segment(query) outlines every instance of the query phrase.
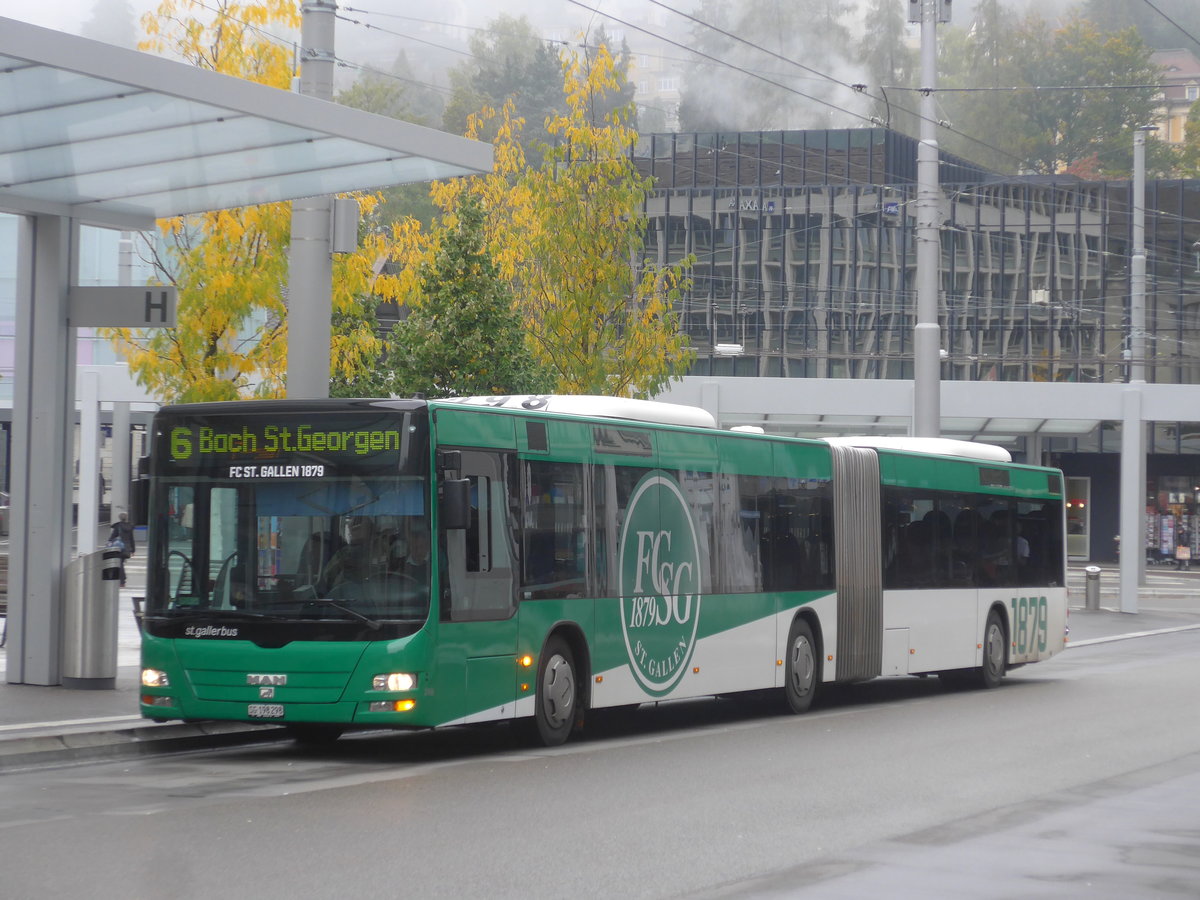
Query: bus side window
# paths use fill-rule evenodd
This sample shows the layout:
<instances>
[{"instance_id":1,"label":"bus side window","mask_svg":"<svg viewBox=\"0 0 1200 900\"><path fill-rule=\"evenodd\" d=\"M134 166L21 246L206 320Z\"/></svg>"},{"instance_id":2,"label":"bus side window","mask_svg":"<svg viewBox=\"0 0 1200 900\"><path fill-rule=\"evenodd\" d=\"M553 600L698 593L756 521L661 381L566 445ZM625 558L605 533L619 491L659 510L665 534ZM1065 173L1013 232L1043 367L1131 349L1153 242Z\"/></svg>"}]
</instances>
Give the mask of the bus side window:
<instances>
[{"instance_id":1,"label":"bus side window","mask_svg":"<svg viewBox=\"0 0 1200 900\"><path fill-rule=\"evenodd\" d=\"M524 496L522 530L522 596L528 599L584 596L586 592L586 564L587 554L584 499L584 466L577 464L526 459L523 464L523 484Z\"/></svg>"}]
</instances>

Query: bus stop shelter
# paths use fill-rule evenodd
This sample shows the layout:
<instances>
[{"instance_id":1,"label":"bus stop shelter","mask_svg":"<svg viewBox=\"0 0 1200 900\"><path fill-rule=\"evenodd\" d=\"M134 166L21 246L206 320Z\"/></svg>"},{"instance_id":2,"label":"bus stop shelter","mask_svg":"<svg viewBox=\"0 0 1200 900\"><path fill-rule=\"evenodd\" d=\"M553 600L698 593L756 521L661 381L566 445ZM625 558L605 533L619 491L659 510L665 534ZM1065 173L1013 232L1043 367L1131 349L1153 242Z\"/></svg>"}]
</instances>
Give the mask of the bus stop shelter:
<instances>
[{"instance_id":1,"label":"bus stop shelter","mask_svg":"<svg viewBox=\"0 0 1200 900\"><path fill-rule=\"evenodd\" d=\"M129 230L152 229L157 219L212 210L359 190L491 171L492 146L422 127L0 17L0 211L18 215L18 226L9 580L8 683L59 684L64 575L71 551L75 397L75 344L71 292L78 270L78 227L83 224Z\"/></svg>"}]
</instances>

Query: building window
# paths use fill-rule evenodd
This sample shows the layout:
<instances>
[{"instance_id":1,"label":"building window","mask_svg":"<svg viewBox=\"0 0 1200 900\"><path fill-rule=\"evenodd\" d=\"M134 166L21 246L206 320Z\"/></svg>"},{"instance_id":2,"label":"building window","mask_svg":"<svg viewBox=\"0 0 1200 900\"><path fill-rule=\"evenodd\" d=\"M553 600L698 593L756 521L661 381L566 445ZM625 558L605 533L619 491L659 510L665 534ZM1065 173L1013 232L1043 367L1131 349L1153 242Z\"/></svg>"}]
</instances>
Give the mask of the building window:
<instances>
[{"instance_id":1,"label":"building window","mask_svg":"<svg viewBox=\"0 0 1200 900\"><path fill-rule=\"evenodd\" d=\"M1186 89L1186 99L1190 101L1194 101L1200 98L1200 85L1189 85Z\"/></svg>"}]
</instances>

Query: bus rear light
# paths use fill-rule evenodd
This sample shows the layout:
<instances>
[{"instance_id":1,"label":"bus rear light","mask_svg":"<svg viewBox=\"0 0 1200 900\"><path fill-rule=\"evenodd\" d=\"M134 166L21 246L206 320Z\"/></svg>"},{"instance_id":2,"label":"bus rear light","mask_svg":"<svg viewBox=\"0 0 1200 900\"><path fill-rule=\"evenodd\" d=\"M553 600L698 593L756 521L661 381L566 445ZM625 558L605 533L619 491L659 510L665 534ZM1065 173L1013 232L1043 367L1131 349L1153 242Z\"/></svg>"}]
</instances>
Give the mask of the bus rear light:
<instances>
[{"instance_id":1,"label":"bus rear light","mask_svg":"<svg viewBox=\"0 0 1200 900\"><path fill-rule=\"evenodd\" d=\"M416 701L412 699L402 699L404 700L384 701L374 701L369 704L369 712L408 712L415 708Z\"/></svg>"},{"instance_id":2,"label":"bus rear light","mask_svg":"<svg viewBox=\"0 0 1200 900\"><path fill-rule=\"evenodd\" d=\"M416 675L408 673L390 673L373 676L372 689L378 691L407 691L412 690L416 687L417 681Z\"/></svg>"},{"instance_id":3,"label":"bus rear light","mask_svg":"<svg viewBox=\"0 0 1200 900\"><path fill-rule=\"evenodd\" d=\"M150 687L170 687L169 677L165 671L150 668L142 669L141 678L141 682L143 686Z\"/></svg>"}]
</instances>

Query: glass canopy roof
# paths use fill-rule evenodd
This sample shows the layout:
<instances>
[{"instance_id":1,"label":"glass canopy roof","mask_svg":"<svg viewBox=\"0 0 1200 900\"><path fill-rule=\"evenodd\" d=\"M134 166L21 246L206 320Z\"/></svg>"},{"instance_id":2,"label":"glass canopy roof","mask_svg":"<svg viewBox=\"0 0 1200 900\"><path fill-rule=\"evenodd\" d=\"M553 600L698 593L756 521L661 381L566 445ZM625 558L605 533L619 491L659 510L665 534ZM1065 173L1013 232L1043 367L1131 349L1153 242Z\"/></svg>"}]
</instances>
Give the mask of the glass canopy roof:
<instances>
[{"instance_id":1,"label":"glass canopy roof","mask_svg":"<svg viewBox=\"0 0 1200 900\"><path fill-rule=\"evenodd\" d=\"M0 17L0 207L9 211L51 213L116 227L147 227L154 218L491 171L492 146L415 125L202 70L198 68Z\"/></svg>"}]
</instances>

